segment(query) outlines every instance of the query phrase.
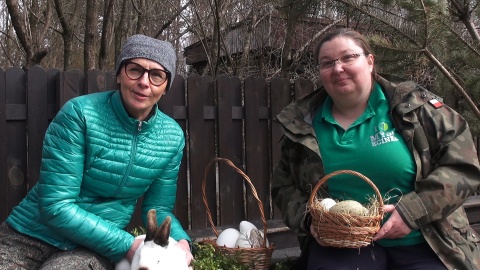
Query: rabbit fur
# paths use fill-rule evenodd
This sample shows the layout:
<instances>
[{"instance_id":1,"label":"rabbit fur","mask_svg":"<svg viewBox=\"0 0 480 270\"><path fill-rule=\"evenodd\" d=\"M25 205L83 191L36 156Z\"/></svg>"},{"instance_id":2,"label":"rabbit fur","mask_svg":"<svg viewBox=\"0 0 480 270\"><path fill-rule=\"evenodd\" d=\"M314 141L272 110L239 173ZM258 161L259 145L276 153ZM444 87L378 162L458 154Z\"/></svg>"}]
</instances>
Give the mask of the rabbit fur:
<instances>
[{"instance_id":1,"label":"rabbit fur","mask_svg":"<svg viewBox=\"0 0 480 270\"><path fill-rule=\"evenodd\" d=\"M148 212L147 217L148 222L146 235L137 236L135 239L144 238L144 242L135 252L131 266L126 258L122 259L119 263L116 264L115 270L161 270L165 269L172 270L191 270L187 264L185 259L186 255L184 251L175 245L177 241L170 237L171 217L168 216L158 228L157 226L156 211L153 209Z\"/></svg>"}]
</instances>

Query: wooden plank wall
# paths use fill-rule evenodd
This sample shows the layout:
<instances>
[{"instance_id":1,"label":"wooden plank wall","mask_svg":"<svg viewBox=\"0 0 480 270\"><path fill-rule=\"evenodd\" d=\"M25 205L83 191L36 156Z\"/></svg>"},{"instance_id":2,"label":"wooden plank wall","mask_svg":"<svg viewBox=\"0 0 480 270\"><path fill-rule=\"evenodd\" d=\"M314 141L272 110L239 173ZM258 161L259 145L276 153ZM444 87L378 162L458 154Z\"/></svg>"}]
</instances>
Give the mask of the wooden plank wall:
<instances>
[{"instance_id":1,"label":"wooden plank wall","mask_svg":"<svg viewBox=\"0 0 480 270\"><path fill-rule=\"evenodd\" d=\"M270 184L272 169L279 156L278 142L281 134L271 118L296 97L301 96L313 90L313 85L310 81L298 80L293 84L283 79L274 79L269 82L262 78L248 78L242 81L238 78L223 76L214 79L206 76L192 75L186 79L178 75L168 93L159 102L160 109L175 119L185 131L187 142L179 175L175 213L186 229L204 229L210 226L206 214L201 187L207 163L215 157L227 158L249 176L263 205L267 220L277 220L280 216L270 202ZM55 69L45 70L40 67L34 67L26 71L15 67L0 71L0 204L0 221L1 223L37 181L39 173L43 137L49 123L61 106L68 100L77 96L117 88L113 71L105 73L95 70L89 71L86 76L78 70L63 72ZM237 225L242 220L260 220L260 211L249 187L243 181L242 176L225 164L219 164L206 175L206 197L216 226ZM142 225L137 211L128 229Z\"/></svg>"}]
</instances>

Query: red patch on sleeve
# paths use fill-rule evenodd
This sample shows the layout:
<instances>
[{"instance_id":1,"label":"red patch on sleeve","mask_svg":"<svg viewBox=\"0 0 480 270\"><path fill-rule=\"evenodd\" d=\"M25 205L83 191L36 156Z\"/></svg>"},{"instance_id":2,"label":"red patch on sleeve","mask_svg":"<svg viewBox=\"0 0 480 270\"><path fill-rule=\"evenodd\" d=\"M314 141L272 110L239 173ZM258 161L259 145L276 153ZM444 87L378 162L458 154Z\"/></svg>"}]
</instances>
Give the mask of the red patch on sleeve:
<instances>
[{"instance_id":1,"label":"red patch on sleeve","mask_svg":"<svg viewBox=\"0 0 480 270\"><path fill-rule=\"evenodd\" d=\"M428 101L433 107L437 109L442 107L443 105L444 104L436 99L432 99Z\"/></svg>"}]
</instances>

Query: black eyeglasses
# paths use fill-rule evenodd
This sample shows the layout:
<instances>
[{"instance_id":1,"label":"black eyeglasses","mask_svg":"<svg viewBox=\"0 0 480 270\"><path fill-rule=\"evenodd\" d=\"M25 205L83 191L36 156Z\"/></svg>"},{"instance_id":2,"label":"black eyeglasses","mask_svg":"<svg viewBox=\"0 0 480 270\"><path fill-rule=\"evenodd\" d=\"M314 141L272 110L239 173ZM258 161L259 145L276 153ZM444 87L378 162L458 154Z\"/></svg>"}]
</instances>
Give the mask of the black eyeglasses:
<instances>
[{"instance_id":1,"label":"black eyeglasses","mask_svg":"<svg viewBox=\"0 0 480 270\"><path fill-rule=\"evenodd\" d=\"M345 66L352 65L355 61L358 58L363 55L367 56L369 54L363 53L357 53L353 54L348 54L336 59L320 62L319 65L320 70L329 70L333 68L337 62L342 65Z\"/></svg>"},{"instance_id":2,"label":"black eyeglasses","mask_svg":"<svg viewBox=\"0 0 480 270\"><path fill-rule=\"evenodd\" d=\"M165 70L159 69L147 69L138 64L134 62L127 62L124 64L125 68L125 73L129 79L133 80L137 80L140 78L147 72L150 83L155 86L159 86L163 84L168 80L169 80L171 76L170 72Z\"/></svg>"}]
</instances>

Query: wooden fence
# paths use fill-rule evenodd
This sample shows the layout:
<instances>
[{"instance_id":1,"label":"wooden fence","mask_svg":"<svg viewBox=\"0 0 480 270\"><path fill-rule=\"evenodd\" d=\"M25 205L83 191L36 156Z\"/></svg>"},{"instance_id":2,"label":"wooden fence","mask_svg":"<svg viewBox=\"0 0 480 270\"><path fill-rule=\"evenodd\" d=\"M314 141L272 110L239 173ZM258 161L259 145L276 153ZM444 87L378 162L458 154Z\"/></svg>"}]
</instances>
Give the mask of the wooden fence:
<instances>
[{"instance_id":1,"label":"wooden fence","mask_svg":"<svg viewBox=\"0 0 480 270\"><path fill-rule=\"evenodd\" d=\"M270 189L272 169L279 157L279 141L281 134L272 119L281 109L295 98L313 91L315 85L310 81L299 79L293 83L284 79L274 79L268 82L262 78L247 78L242 81L238 78L222 76L216 79L192 75L185 79L177 75L171 89L159 102L160 109L175 119L185 131L187 143L178 181L177 203L174 212L185 228L190 230L203 229L210 227L206 214L201 186L207 163L216 156L229 159L249 176L264 206L266 218L271 221L280 220L280 215L271 202ZM19 68L0 69L0 206L0 222L4 221L13 208L36 183L39 175L43 137L49 123L61 106L69 99L80 95L117 88L113 73L91 70L85 75L79 71L44 70L40 67L33 67L25 71ZM206 197L217 226L236 225L242 220L260 220L258 205L241 176L225 164L219 164L217 177L215 169L208 175ZM128 229L142 225L137 211Z\"/></svg>"}]
</instances>

